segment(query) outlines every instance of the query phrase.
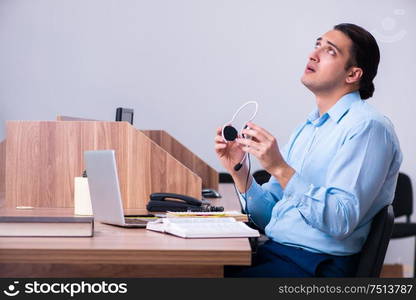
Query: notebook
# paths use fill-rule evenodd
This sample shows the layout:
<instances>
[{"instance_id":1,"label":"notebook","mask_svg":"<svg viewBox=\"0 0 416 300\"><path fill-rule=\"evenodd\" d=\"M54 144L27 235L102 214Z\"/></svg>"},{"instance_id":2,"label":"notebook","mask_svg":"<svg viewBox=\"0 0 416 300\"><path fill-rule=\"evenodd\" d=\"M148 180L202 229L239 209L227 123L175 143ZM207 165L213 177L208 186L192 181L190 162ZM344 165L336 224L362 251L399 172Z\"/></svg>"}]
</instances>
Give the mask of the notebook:
<instances>
[{"instance_id":1,"label":"notebook","mask_svg":"<svg viewBox=\"0 0 416 300\"><path fill-rule=\"evenodd\" d=\"M39 216L0 216L0 236L5 237L10 237L14 236L19 237L92 237L94 230L94 219L91 217L73 217Z\"/></svg>"},{"instance_id":2,"label":"notebook","mask_svg":"<svg viewBox=\"0 0 416 300\"><path fill-rule=\"evenodd\" d=\"M125 227L145 227L149 220L154 220L158 218L154 216L142 216L124 215L118 176L114 150L100 150L98 151L85 151L84 154L92 207L93 213L95 220L105 223Z\"/></svg>"},{"instance_id":3,"label":"notebook","mask_svg":"<svg viewBox=\"0 0 416 300\"><path fill-rule=\"evenodd\" d=\"M232 217L202 218L184 218L164 218L148 223L146 227L149 230L168 233L174 235L184 238L221 238L244 237L259 237L259 232L256 230L249 227L244 223L240 221L236 221L236 219Z\"/></svg>"}]
</instances>

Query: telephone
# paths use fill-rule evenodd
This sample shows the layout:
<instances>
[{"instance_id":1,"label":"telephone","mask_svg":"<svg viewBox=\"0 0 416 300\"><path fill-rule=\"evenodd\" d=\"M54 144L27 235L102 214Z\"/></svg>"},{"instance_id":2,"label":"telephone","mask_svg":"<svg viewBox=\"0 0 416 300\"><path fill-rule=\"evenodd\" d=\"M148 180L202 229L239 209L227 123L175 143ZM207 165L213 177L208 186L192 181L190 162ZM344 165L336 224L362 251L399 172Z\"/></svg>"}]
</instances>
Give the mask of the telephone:
<instances>
[{"instance_id":1,"label":"telephone","mask_svg":"<svg viewBox=\"0 0 416 300\"><path fill-rule=\"evenodd\" d=\"M189 196L179 194L169 193L154 193L150 195L150 199L147 205L147 210L151 212L181 211L223 211L223 207L217 207L208 205L203 203L202 201ZM166 200L171 199L173 200Z\"/></svg>"}]
</instances>

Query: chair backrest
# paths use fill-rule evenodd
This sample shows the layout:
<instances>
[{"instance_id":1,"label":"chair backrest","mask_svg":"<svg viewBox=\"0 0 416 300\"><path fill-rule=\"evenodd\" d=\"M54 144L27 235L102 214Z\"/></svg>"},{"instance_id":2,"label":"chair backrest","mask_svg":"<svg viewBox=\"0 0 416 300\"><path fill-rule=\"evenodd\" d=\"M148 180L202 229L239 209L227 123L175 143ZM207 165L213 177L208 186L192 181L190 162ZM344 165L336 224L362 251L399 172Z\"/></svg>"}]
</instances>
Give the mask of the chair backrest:
<instances>
[{"instance_id":1,"label":"chair backrest","mask_svg":"<svg viewBox=\"0 0 416 300\"><path fill-rule=\"evenodd\" d=\"M253 173L253 176L257 183L261 185L264 183L268 182L271 176L267 171L263 170L258 170ZM232 176L228 173L222 172L220 173L219 174L219 182L222 183L234 183Z\"/></svg>"},{"instance_id":2,"label":"chair backrest","mask_svg":"<svg viewBox=\"0 0 416 300\"><path fill-rule=\"evenodd\" d=\"M269 181L269 180L271 176L267 171L263 170L257 170L257 171L253 173L253 176L256 181L259 185L261 185Z\"/></svg>"},{"instance_id":3,"label":"chair backrest","mask_svg":"<svg viewBox=\"0 0 416 300\"><path fill-rule=\"evenodd\" d=\"M410 217L413 212L413 194L411 180L409 176L405 174L400 172L398 178L394 199L392 204L393 206L395 217L406 216Z\"/></svg>"},{"instance_id":4,"label":"chair backrest","mask_svg":"<svg viewBox=\"0 0 416 300\"><path fill-rule=\"evenodd\" d=\"M382 267L389 242L392 232L394 220L393 205L387 205L374 217L368 237L362 249L356 275L356 277L379 277Z\"/></svg>"},{"instance_id":5,"label":"chair backrest","mask_svg":"<svg viewBox=\"0 0 416 300\"><path fill-rule=\"evenodd\" d=\"M228 173L224 172L220 172L219 175L219 183L234 183L232 176Z\"/></svg>"}]
</instances>

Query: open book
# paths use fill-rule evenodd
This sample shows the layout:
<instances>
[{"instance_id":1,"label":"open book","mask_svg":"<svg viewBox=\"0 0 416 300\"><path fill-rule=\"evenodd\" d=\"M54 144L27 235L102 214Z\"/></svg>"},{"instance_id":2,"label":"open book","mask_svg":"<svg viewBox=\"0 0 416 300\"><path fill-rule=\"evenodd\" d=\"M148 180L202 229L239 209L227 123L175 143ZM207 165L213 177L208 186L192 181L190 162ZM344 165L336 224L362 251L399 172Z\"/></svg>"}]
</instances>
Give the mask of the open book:
<instances>
[{"instance_id":1,"label":"open book","mask_svg":"<svg viewBox=\"0 0 416 300\"><path fill-rule=\"evenodd\" d=\"M154 222L147 223L147 229L150 230L169 233L178 236L185 238L215 238L238 237L259 237L259 232L249 227L242 222L238 221L231 217L203 218L184 218L167 218L159 219Z\"/></svg>"}]
</instances>

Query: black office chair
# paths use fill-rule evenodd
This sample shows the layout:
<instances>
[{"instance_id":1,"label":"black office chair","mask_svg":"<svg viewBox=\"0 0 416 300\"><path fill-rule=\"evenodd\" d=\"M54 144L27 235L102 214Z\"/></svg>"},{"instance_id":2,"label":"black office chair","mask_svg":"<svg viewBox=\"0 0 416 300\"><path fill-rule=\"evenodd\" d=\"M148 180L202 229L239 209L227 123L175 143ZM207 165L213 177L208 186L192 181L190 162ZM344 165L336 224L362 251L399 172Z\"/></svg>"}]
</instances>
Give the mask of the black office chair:
<instances>
[{"instance_id":1,"label":"black office chair","mask_svg":"<svg viewBox=\"0 0 416 300\"><path fill-rule=\"evenodd\" d=\"M395 222L393 228L392 239L409 237L415 236L414 262L414 270L413 277L416 277L416 223L411 223L410 217L413 212L413 193L411 180L409 176L403 173L399 173L399 175L394 198L393 202L393 206L395 217L406 216L406 222Z\"/></svg>"},{"instance_id":2,"label":"black office chair","mask_svg":"<svg viewBox=\"0 0 416 300\"><path fill-rule=\"evenodd\" d=\"M219 183L234 183L232 176L228 173L224 172L220 172L219 175Z\"/></svg>"},{"instance_id":3,"label":"black office chair","mask_svg":"<svg viewBox=\"0 0 416 300\"><path fill-rule=\"evenodd\" d=\"M394 218L394 214L392 205L387 205L374 217L368 237L362 249L356 274L356 277L379 277L383 264L389 242L393 228Z\"/></svg>"},{"instance_id":4,"label":"black office chair","mask_svg":"<svg viewBox=\"0 0 416 300\"><path fill-rule=\"evenodd\" d=\"M271 175L266 171L264 170L259 170L255 172L254 171L253 176L257 183L261 185L264 183L269 181ZM231 175L230 174L225 172L221 172L220 174L219 172L219 183L234 183L234 182Z\"/></svg>"},{"instance_id":5,"label":"black office chair","mask_svg":"<svg viewBox=\"0 0 416 300\"><path fill-rule=\"evenodd\" d=\"M259 185L261 185L269 181L269 180L271 176L267 171L263 170L258 170L254 172L253 175L254 178Z\"/></svg>"}]
</instances>

